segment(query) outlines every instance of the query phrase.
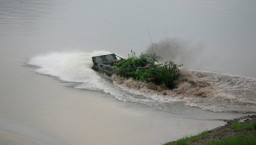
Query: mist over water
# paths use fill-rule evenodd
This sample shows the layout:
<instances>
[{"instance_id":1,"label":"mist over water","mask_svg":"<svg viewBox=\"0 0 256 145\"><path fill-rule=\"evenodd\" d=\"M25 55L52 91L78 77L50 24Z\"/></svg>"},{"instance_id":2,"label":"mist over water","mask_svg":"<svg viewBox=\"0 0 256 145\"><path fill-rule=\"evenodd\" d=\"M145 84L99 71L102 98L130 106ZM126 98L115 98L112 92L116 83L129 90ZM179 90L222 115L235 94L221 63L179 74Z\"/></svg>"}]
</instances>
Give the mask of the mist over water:
<instances>
[{"instance_id":1,"label":"mist over water","mask_svg":"<svg viewBox=\"0 0 256 145\"><path fill-rule=\"evenodd\" d=\"M175 38L166 38L164 39L159 41L159 42L151 44L147 50L146 49L145 53L154 54L160 56L162 62L170 61L170 60L178 64L181 64L187 67L198 62L197 61L201 56L199 55L202 55L202 50L203 52L205 48L204 48L203 44L190 45L186 42L182 40Z\"/></svg>"}]
</instances>

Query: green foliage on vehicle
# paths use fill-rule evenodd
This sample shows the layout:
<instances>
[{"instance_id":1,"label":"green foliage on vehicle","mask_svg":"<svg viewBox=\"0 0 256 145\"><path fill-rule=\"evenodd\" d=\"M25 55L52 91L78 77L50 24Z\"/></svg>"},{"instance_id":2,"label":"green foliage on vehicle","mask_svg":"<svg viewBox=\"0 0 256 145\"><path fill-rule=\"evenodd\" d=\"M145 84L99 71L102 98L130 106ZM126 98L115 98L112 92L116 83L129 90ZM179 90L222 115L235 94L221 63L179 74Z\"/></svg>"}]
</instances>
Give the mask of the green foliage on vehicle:
<instances>
[{"instance_id":1,"label":"green foliage on vehicle","mask_svg":"<svg viewBox=\"0 0 256 145\"><path fill-rule=\"evenodd\" d=\"M160 57L154 54L141 54L140 56L136 56L134 52L132 51L131 50L131 54L128 55L128 59L120 61L116 63L115 64L116 70L117 75L127 78L132 78L136 80L147 82L151 82L157 85L164 85L169 88L171 89L175 87L176 85L176 80L178 79L179 75L179 69L180 65L175 64L174 62L170 61L163 63L159 63Z\"/></svg>"}]
</instances>

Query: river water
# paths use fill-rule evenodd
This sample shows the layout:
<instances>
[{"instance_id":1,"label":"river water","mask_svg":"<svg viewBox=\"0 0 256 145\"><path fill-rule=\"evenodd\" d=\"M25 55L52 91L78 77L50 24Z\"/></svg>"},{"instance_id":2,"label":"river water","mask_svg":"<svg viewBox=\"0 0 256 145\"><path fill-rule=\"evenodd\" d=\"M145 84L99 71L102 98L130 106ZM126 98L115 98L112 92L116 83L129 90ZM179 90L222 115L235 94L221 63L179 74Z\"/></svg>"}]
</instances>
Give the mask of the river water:
<instances>
[{"instance_id":1,"label":"river water","mask_svg":"<svg viewBox=\"0 0 256 145\"><path fill-rule=\"evenodd\" d=\"M65 0L0 0L0 7L0 135L0 144L10 145L9 144L25 145L33 144L62 145L107 144L111 145L115 144L128 145L159 144L185 136L198 133L204 130L211 129L224 124L218 119L228 119L240 116L240 114L230 113L215 113L182 104L168 104L167 109L160 109L151 105L130 99L131 95L122 96L122 90L115 91L115 87L92 71L85 71L89 75L84 75L84 70L76 64L83 64L88 68L88 62L83 62L79 56L86 54L98 53L103 51L112 52L125 56L129 53L131 49L139 53L147 49L151 41L156 42L166 38L182 40L191 49L200 45L200 52L187 66L194 69L232 73L252 77L256 76L255 52L256 22L255 1L251 0L219 0L215 1L205 0L196 0L192 2L188 0L176 1L133 0L125 1L116 0L106 1L90 0L86 1L78 0L71 1ZM251 90L256 86L245 86L251 88L250 98L255 98L255 91ZM254 78L248 78L248 82L255 85ZM38 73L50 75L55 77L44 76ZM71 63L62 62L66 60L72 60ZM61 67L65 63L65 68Z\"/></svg>"}]
</instances>

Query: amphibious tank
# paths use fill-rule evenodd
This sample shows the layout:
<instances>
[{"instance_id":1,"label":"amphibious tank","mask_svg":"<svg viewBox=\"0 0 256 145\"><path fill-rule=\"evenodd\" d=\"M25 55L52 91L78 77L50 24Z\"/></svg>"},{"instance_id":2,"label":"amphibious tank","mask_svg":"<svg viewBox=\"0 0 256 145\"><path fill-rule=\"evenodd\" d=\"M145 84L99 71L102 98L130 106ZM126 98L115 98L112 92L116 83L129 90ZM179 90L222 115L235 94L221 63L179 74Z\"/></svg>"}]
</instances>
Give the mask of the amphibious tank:
<instances>
[{"instance_id":1,"label":"amphibious tank","mask_svg":"<svg viewBox=\"0 0 256 145\"><path fill-rule=\"evenodd\" d=\"M92 60L93 64L92 69L96 71L107 75L110 76L114 74L115 74L115 70L114 65L113 67L114 62L118 61L123 60L123 58L119 56L117 56L117 55L113 53L111 54L96 56L92 57Z\"/></svg>"}]
</instances>

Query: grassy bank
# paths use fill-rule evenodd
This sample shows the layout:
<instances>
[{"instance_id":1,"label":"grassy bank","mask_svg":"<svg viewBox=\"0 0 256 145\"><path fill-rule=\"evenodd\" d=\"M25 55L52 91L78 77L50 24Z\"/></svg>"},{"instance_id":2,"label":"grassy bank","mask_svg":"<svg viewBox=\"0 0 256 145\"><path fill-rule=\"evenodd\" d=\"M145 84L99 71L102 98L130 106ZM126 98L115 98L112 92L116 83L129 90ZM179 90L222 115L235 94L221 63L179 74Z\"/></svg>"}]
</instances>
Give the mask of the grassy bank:
<instances>
[{"instance_id":1,"label":"grassy bank","mask_svg":"<svg viewBox=\"0 0 256 145\"><path fill-rule=\"evenodd\" d=\"M232 120L233 121L228 121L226 125L215 129L213 130L204 132L198 135L193 136L189 137L186 137L176 141L167 143L164 145L256 145L256 115L252 116L249 116L238 119Z\"/></svg>"}]
</instances>

